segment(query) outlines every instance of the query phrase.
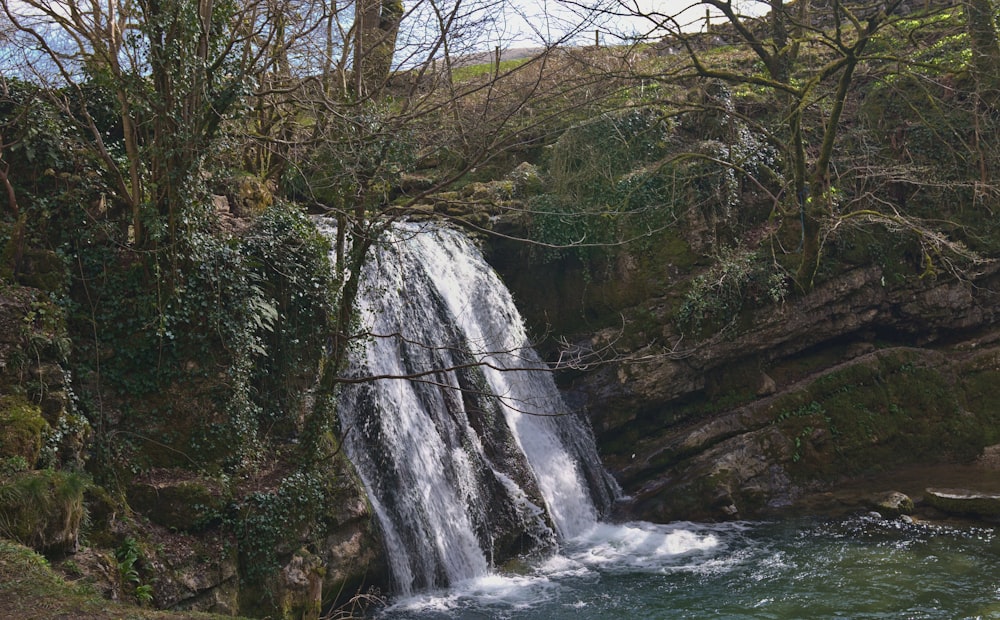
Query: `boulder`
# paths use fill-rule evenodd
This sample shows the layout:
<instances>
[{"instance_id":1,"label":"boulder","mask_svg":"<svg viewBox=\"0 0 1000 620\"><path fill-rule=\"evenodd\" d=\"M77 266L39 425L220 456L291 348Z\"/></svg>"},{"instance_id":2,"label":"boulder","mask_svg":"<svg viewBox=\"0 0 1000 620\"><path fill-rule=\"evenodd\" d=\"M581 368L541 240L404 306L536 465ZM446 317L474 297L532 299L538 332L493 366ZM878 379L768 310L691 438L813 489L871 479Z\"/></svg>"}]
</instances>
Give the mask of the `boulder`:
<instances>
[{"instance_id":1,"label":"boulder","mask_svg":"<svg viewBox=\"0 0 1000 620\"><path fill-rule=\"evenodd\" d=\"M914 508L913 500L908 496L903 493L896 491L891 491L879 495L874 498L873 507L883 518L893 518L911 514Z\"/></svg>"}]
</instances>

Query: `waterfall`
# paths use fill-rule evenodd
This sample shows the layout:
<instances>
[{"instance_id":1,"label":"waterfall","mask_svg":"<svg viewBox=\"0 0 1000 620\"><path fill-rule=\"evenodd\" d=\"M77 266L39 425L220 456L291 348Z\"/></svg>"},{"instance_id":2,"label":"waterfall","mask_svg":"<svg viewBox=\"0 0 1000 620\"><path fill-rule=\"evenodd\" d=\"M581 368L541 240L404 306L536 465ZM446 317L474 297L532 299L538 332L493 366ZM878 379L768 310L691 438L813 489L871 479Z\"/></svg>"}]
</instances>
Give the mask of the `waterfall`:
<instances>
[{"instance_id":1,"label":"waterfall","mask_svg":"<svg viewBox=\"0 0 1000 620\"><path fill-rule=\"evenodd\" d=\"M405 223L390 229L373 249L362 274L362 291L358 302L361 328L371 333L351 352L351 375L380 379L348 385L341 394L338 409L346 450L366 486L384 534L396 589L401 595L486 575L498 562L547 548L592 529L614 499L617 487L600 464L588 426L565 407L547 368L532 348L510 294L476 248L462 233L437 224Z\"/></svg>"}]
</instances>

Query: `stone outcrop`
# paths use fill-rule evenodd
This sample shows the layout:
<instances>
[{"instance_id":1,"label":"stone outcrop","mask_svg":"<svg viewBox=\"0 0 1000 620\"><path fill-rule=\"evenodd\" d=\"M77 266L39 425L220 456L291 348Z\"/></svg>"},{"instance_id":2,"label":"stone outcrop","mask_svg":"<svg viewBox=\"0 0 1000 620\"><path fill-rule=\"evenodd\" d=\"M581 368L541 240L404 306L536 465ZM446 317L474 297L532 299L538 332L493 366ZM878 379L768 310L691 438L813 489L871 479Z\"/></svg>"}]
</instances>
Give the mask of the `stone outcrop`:
<instances>
[{"instance_id":1,"label":"stone outcrop","mask_svg":"<svg viewBox=\"0 0 1000 620\"><path fill-rule=\"evenodd\" d=\"M951 489L927 488L924 494L924 501L945 513L961 515L974 515L983 517L996 518L1000 517L1000 493L989 493L965 489Z\"/></svg>"},{"instance_id":2,"label":"stone outcrop","mask_svg":"<svg viewBox=\"0 0 1000 620\"><path fill-rule=\"evenodd\" d=\"M629 517L655 520L748 518L787 510L804 496L847 478L909 465L972 461L1000 427L1000 412L992 387L1000 378L1000 344L997 263L987 263L984 272L969 280L914 278L888 285L884 270L875 266L856 267L832 276L807 295L791 297L782 303L745 311L731 327L698 339L680 333L675 321L677 301L662 289L644 288L642 270L620 273L613 283L593 282L593 291L633 284L647 293L638 300L619 299L621 326L602 328L574 342L570 352L580 364L560 377L570 403L590 416L603 457L629 498L621 512ZM535 270L532 281L517 273L516 261L501 251L500 261L520 297L519 283L534 287L546 276L554 281L540 289L559 299L543 300L537 308L565 307L584 316L599 317L600 302L592 297L567 301L557 273ZM556 330L580 327L564 316L534 313L538 325L558 316Z\"/></svg>"}]
</instances>

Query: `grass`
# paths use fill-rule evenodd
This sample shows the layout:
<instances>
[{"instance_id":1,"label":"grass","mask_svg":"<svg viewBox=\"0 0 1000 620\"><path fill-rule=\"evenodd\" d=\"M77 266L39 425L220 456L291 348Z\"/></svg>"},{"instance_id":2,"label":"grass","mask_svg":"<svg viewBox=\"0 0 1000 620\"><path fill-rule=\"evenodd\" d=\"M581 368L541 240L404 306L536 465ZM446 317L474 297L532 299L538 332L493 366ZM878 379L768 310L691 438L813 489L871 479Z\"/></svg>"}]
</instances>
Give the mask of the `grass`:
<instances>
[{"instance_id":1,"label":"grass","mask_svg":"<svg viewBox=\"0 0 1000 620\"><path fill-rule=\"evenodd\" d=\"M0 539L0 617L24 620L41 620L86 618L91 619L184 620L209 620L223 618L217 615L191 612L171 612L148 610L103 599L100 595L88 587L75 586L67 582L52 570L46 559L26 547L5 539Z\"/></svg>"},{"instance_id":2,"label":"grass","mask_svg":"<svg viewBox=\"0 0 1000 620\"><path fill-rule=\"evenodd\" d=\"M453 81L462 82L485 76L491 76L496 68L495 62L486 63L457 67L452 70ZM499 74L504 74L527 62L530 58L520 58L522 59L501 60L499 67Z\"/></svg>"}]
</instances>

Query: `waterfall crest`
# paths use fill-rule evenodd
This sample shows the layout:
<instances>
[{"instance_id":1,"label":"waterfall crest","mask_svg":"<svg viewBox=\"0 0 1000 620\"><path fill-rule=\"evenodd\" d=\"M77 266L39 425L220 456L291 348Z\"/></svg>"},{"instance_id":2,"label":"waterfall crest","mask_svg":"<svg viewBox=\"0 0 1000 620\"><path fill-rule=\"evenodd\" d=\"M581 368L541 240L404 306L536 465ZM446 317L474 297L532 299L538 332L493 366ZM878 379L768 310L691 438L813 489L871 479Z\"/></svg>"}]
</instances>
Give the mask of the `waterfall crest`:
<instances>
[{"instance_id":1,"label":"waterfall crest","mask_svg":"<svg viewBox=\"0 0 1000 620\"><path fill-rule=\"evenodd\" d=\"M363 271L359 310L361 326L372 334L350 355L353 376L401 377L349 385L340 396L338 411L348 454L364 482L383 530L395 585L400 595L486 575L496 562L556 545L557 540L577 536L592 528L614 500L618 488L600 464L588 427L565 407L548 370L532 348L510 294L476 248L462 233L436 224L397 224L374 248Z\"/></svg>"}]
</instances>

